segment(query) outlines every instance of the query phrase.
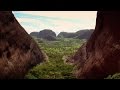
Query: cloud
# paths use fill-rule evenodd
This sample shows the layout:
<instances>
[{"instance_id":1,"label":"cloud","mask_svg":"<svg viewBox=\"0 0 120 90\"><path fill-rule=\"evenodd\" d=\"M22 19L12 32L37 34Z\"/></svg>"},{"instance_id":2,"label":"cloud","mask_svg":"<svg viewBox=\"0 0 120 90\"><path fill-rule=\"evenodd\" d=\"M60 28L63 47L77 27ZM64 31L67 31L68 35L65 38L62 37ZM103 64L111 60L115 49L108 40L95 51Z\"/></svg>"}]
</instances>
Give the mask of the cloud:
<instances>
[{"instance_id":1,"label":"cloud","mask_svg":"<svg viewBox=\"0 0 120 90\"><path fill-rule=\"evenodd\" d=\"M20 23L25 29L28 33L32 32L33 31L39 31L45 29L50 29L56 32L57 34L62 31L70 32L74 32L79 30L82 29L90 29L95 27L96 16L96 12L92 12L90 11L86 12L82 11L83 12L79 11L69 11L71 12L67 11L15 11L13 12L15 16Z\"/></svg>"},{"instance_id":2,"label":"cloud","mask_svg":"<svg viewBox=\"0 0 120 90\"><path fill-rule=\"evenodd\" d=\"M69 19L73 18L76 19L81 18L85 19L94 18L96 15L96 11L20 11L20 13L32 15L41 16L52 17L56 18L54 17L58 18L57 17L59 18L61 17L64 18L68 18L66 19L70 18Z\"/></svg>"}]
</instances>

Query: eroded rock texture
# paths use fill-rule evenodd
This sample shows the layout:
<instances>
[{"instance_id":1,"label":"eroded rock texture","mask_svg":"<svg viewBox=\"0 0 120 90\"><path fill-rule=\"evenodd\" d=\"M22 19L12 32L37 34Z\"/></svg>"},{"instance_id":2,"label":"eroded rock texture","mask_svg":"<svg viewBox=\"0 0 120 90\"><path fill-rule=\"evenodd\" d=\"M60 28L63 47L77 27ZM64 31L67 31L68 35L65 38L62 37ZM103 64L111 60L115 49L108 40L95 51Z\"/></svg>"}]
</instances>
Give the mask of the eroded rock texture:
<instances>
[{"instance_id":1,"label":"eroded rock texture","mask_svg":"<svg viewBox=\"0 0 120 90\"><path fill-rule=\"evenodd\" d=\"M119 72L120 72L120 12L118 11L98 11L97 15L96 24L95 30L86 44L86 45L84 44L76 53L72 59L74 59L74 61L77 65L77 69L76 74L77 77L83 79L102 79L106 77L111 74L113 74Z\"/></svg>"},{"instance_id":2,"label":"eroded rock texture","mask_svg":"<svg viewBox=\"0 0 120 90\"><path fill-rule=\"evenodd\" d=\"M24 76L28 70L37 64L43 61L44 59L44 55L42 51L41 51L37 45L33 40L26 32L21 26L15 18L11 11L0 11L0 79L19 79L24 78Z\"/></svg>"}]
</instances>

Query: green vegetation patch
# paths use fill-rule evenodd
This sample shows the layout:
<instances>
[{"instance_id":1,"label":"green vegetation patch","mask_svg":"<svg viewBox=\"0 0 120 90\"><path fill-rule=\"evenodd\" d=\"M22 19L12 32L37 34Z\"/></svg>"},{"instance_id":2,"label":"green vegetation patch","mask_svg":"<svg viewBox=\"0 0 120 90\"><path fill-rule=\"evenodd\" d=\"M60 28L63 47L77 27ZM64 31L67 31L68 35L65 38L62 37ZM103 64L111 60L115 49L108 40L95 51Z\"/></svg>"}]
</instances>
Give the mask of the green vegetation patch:
<instances>
[{"instance_id":1,"label":"green vegetation patch","mask_svg":"<svg viewBox=\"0 0 120 90\"><path fill-rule=\"evenodd\" d=\"M40 39L35 39L38 44L42 50L46 53L49 58L50 59L46 62L39 64L29 71L27 75L24 77L27 79L75 79L75 76L73 74L73 70L74 72L73 67L75 66L68 64L64 63L63 59L61 59L65 56L69 55L73 55L77 50L85 41L86 40L75 39L71 38L67 39L69 38L62 39L58 38L60 39L57 39L57 41L47 41Z\"/></svg>"},{"instance_id":2,"label":"green vegetation patch","mask_svg":"<svg viewBox=\"0 0 120 90\"><path fill-rule=\"evenodd\" d=\"M117 73L113 75L110 75L106 78L104 79L120 79L120 73Z\"/></svg>"}]
</instances>

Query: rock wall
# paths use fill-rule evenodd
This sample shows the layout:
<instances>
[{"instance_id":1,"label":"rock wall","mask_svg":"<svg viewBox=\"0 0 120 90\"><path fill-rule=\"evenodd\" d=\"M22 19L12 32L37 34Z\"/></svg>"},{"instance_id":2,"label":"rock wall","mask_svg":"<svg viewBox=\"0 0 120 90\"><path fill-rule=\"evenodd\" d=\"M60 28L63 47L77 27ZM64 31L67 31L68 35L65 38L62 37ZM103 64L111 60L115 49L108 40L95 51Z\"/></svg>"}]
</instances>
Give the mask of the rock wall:
<instances>
[{"instance_id":1,"label":"rock wall","mask_svg":"<svg viewBox=\"0 0 120 90\"><path fill-rule=\"evenodd\" d=\"M75 63L77 68L75 73L77 78L84 79L102 79L106 77L111 74L113 74L119 72L120 72L120 12L118 11L98 11L97 14L96 25L95 30L86 44L83 45L76 53L72 59L73 59Z\"/></svg>"},{"instance_id":2,"label":"rock wall","mask_svg":"<svg viewBox=\"0 0 120 90\"><path fill-rule=\"evenodd\" d=\"M24 78L24 76L30 68L31 68L37 64L38 64L43 61L45 56L44 55L42 51L39 48L35 42L27 33L24 29L18 22L15 18L11 11L0 11L0 79L19 79Z\"/></svg>"}]
</instances>

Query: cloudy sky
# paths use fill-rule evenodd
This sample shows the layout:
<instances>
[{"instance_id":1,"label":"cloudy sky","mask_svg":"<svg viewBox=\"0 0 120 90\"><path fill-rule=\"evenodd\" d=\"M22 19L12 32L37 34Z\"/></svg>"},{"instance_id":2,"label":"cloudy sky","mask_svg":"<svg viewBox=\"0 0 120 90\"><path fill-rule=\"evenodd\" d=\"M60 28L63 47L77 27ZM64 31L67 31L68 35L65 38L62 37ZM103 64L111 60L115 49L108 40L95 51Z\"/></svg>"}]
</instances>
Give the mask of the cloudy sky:
<instances>
[{"instance_id":1,"label":"cloudy sky","mask_svg":"<svg viewBox=\"0 0 120 90\"><path fill-rule=\"evenodd\" d=\"M95 27L96 20L96 16L97 12L95 11L13 11L13 12L15 16L19 22L28 33L35 31L39 31L45 29L50 29L56 32L56 34L57 34L62 31L69 32L73 32L83 29L94 29Z\"/></svg>"}]
</instances>

